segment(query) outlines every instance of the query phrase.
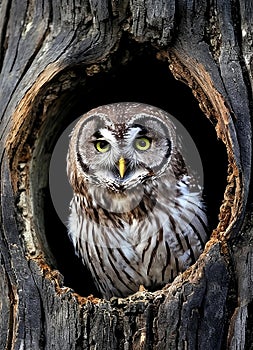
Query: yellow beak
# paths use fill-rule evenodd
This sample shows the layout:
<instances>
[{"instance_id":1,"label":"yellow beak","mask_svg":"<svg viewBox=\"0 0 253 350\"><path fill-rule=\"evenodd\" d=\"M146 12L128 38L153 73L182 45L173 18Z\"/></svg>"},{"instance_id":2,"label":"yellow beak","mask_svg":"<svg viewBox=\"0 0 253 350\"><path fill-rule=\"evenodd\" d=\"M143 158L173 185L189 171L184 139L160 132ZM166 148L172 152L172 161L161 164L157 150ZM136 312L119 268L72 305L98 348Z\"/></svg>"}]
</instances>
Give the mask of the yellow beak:
<instances>
[{"instance_id":1,"label":"yellow beak","mask_svg":"<svg viewBox=\"0 0 253 350\"><path fill-rule=\"evenodd\" d=\"M125 160L122 156L119 160L118 167L119 165L119 173L121 178L123 178L126 170L126 167Z\"/></svg>"}]
</instances>

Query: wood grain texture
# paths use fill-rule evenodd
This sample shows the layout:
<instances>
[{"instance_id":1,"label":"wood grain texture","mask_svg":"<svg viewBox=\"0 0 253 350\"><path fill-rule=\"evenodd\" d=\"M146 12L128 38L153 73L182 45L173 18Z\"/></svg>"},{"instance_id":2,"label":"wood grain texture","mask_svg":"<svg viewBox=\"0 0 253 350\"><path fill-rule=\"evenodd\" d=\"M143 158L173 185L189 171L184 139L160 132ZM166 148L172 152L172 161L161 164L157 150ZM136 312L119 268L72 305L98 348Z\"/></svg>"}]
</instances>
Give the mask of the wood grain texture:
<instances>
[{"instance_id":1,"label":"wood grain texture","mask_svg":"<svg viewBox=\"0 0 253 350\"><path fill-rule=\"evenodd\" d=\"M249 191L251 166L252 62L252 8L246 0L209 2L201 1L99 1L95 0L63 1L32 1L2 0L0 4L0 90L1 218L0 241L0 349L206 349L252 349L252 197ZM158 58L166 62L174 76L189 86L203 111L214 124L218 136L226 146L228 161L227 184L220 212L220 221L198 262L163 290L152 293L142 291L126 299L114 298L109 302L85 295L81 296L64 284L63 277L54 267L54 258L46 237L43 201L48 180L47 176L50 157L55 141L68 121L69 110L75 105L79 87L87 87L87 92L100 73L106 74L117 67L116 61L126 65L130 61L132 41L142 49L148 47L156 50Z\"/></svg>"}]
</instances>

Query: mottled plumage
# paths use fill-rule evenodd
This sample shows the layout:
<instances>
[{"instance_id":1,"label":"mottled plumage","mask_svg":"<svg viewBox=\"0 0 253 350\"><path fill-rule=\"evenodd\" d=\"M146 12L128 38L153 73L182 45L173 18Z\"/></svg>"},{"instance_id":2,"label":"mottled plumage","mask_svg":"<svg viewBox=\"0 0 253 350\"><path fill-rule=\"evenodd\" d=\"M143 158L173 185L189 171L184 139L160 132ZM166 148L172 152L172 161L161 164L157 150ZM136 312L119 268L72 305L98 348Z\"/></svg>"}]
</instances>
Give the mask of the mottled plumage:
<instances>
[{"instance_id":1,"label":"mottled plumage","mask_svg":"<svg viewBox=\"0 0 253 350\"><path fill-rule=\"evenodd\" d=\"M73 189L73 198L70 205L69 234L77 253L91 272L98 289L105 298L116 296L126 296L137 291L140 285L152 290L172 281L178 274L194 263L202 251L207 238L207 220L197 179L189 173L181 152L181 144L174 124L167 113L155 107L137 103L118 103L99 107L85 114L77 123L72 133L67 159L67 170L70 183Z\"/></svg>"}]
</instances>

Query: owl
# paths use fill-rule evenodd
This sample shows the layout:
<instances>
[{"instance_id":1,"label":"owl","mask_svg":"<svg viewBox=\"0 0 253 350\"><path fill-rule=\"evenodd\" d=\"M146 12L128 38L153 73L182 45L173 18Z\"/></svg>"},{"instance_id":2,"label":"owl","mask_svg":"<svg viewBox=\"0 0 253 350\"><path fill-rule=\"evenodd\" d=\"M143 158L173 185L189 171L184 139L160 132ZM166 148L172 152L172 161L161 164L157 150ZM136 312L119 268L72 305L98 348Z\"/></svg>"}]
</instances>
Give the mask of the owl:
<instances>
[{"instance_id":1,"label":"owl","mask_svg":"<svg viewBox=\"0 0 253 350\"><path fill-rule=\"evenodd\" d=\"M201 253L208 237L208 228L206 212L198 179L189 169L183 156L182 141L175 124L168 113L158 108L146 104L125 102L106 105L96 108L83 115L76 124L71 134L67 158L67 174L73 191L68 222L68 233L76 252L90 271L98 290L104 298L109 299L113 296L125 297L137 291L141 285L151 291L159 288L170 282L180 273L194 263Z\"/></svg>"}]
</instances>

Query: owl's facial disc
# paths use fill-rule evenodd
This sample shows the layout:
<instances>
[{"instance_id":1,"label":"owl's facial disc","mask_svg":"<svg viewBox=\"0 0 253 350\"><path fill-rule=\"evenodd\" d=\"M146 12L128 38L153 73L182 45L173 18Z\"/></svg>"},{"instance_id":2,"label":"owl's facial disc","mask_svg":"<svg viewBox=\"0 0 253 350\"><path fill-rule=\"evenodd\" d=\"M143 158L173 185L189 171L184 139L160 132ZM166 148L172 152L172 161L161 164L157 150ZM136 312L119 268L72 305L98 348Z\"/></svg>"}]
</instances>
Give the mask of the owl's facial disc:
<instances>
[{"instance_id":1,"label":"owl's facial disc","mask_svg":"<svg viewBox=\"0 0 253 350\"><path fill-rule=\"evenodd\" d=\"M76 158L82 173L85 174L85 180L90 184L106 190L113 191L117 193L129 190L133 190L150 179L157 178L163 174L170 161L170 156L173 150L171 148L174 143L171 137L173 133L164 124L158 117L148 115L144 113L136 113L129 120L119 117L117 123L103 114L92 115L87 117L76 132L75 136L78 138L76 149Z\"/></svg>"},{"instance_id":2,"label":"owl's facial disc","mask_svg":"<svg viewBox=\"0 0 253 350\"><path fill-rule=\"evenodd\" d=\"M97 130L91 137L90 145L92 144L93 157L92 166L89 167L89 177L91 182L101 184L108 189L117 192L123 192L128 189L134 188L148 179L157 175L160 170L168 160L170 153L170 143L167 136L162 133L138 123L132 123L128 125L124 124L116 124L115 127L103 127Z\"/></svg>"}]
</instances>

